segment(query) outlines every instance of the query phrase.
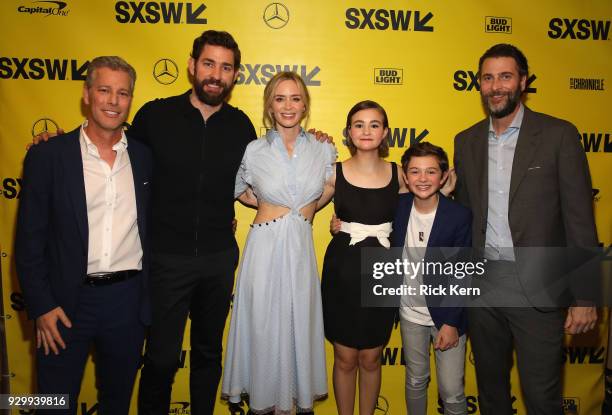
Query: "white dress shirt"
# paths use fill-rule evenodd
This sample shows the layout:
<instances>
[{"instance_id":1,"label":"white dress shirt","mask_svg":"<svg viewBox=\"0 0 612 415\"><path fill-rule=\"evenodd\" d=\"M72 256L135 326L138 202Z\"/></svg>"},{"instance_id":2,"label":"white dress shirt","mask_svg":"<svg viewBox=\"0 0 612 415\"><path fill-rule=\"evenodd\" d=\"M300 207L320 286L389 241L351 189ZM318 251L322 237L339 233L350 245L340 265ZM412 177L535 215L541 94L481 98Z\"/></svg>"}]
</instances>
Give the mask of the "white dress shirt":
<instances>
[{"instance_id":1,"label":"white dress shirt","mask_svg":"<svg viewBox=\"0 0 612 415\"><path fill-rule=\"evenodd\" d=\"M81 126L80 143L83 166L89 234L88 245L88 258L87 273L110 272L125 270L142 269L142 248L138 230L135 192L133 176L127 146L127 140L123 131L120 141L113 146L116 156L112 168L100 157L97 147L90 139L85 132L87 121Z\"/></svg>"}]
</instances>

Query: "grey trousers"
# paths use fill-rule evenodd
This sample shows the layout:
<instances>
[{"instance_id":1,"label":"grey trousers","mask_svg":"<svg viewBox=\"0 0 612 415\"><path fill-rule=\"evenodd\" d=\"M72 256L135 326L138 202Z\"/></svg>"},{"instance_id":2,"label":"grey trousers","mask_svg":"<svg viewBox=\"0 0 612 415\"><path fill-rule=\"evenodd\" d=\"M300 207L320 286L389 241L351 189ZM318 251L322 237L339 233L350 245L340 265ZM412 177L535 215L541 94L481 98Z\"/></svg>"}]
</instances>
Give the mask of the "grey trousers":
<instances>
[{"instance_id":1,"label":"grey trousers","mask_svg":"<svg viewBox=\"0 0 612 415\"><path fill-rule=\"evenodd\" d=\"M427 390L430 378L430 343L436 339L438 332L435 326L425 326L402 319L400 323L404 356L406 364L406 380L405 384L406 404L409 415L427 415ZM464 333L459 339L459 344L455 347L445 351L435 350L436 370L436 376L439 394L444 404L444 415L467 415L466 401L464 391L465 352L466 346L466 337Z\"/></svg>"}]
</instances>

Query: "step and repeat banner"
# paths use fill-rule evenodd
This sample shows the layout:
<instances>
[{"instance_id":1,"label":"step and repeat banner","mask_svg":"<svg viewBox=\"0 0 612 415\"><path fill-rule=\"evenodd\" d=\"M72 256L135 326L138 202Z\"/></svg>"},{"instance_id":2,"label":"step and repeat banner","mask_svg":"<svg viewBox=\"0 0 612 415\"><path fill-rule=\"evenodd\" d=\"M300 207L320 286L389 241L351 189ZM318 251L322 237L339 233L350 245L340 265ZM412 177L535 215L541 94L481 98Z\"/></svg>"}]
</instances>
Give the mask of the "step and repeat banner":
<instances>
[{"instance_id":1,"label":"step and repeat banner","mask_svg":"<svg viewBox=\"0 0 612 415\"><path fill-rule=\"evenodd\" d=\"M462 2L386 0L303 1L235 0L149 1L79 0L51 1L3 0L0 7L0 233L2 281L11 393L34 392L33 323L26 319L23 300L15 273L13 243L25 145L39 132L74 128L82 122L81 91L88 61L98 55L122 55L138 72L132 115L148 100L184 93L189 87L187 64L193 39L206 29L226 30L233 34L242 49L243 63L230 103L244 110L261 133L263 85L276 73L287 69L301 74L312 95L311 126L334 135L341 161L350 155L342 143L342 131L348 110L359 100L372 99L382 104L388 112L391 130L389 160L398 162L404 150L414 143L425 140L443 146L452 158L454 134L484 118L476 73L479 56L491 45L502 42L515 44L527 55L530 65L526 106L571 121L578 127L593 177L593 198L600 241L606 247L612 243L611 125L612 83L612 3L608 0L569 0L515 1L467 0ZM603 317L596 330L588 335L568 337L562 351L564 360L563 399L565 414L597 415L603 395L602 373L607 351L607 318ZM404 370L399 327L383 351L383 383L376 414L404 414ZM188 372L190 351L188 326L173 393L171 414L189 414ZM329 221L334 209L331 205L318 213L313 226L319 267L330 238ZM97 414L93 364L87 364L78 414ZM469 414L479 414L472 356L469 349L466 364L466 391ZM254 212L237 204L237 240L242 248ZM331 378L332 348L327 344L330 398L316 407L317 414L336 414ZM525 415L518 377L514 369L512 379L515 414ZM429 389L429 415L442 413L437 401L435 375ZM218 404L215 414L227 413L227 406ZM173 187L164 190L168 198L175 197Z\"/></svg>"}]
</instances>

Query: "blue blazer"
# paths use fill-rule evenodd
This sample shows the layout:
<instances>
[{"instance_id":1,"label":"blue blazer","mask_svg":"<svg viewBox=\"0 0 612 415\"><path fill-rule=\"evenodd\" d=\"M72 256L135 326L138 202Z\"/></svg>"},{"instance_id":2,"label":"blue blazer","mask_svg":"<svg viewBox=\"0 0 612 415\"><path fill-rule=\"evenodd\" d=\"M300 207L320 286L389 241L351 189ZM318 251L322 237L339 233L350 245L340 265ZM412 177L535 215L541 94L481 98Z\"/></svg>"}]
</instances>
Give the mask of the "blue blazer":
<instances>
[{"instance_id":1,"label":"blue blazer","mask_svg":"<svg viewBox=\"0 0 612 415\"><path fill-rule=\"evenodd\" d=\"M471 240L472 215L470 210L459 204L439 194L439 201L427 247L471 247ZM400 195L391 237L392 246L403 248L414 197L410 192ZM460 335L465 333L467 322L463 308L455 307L432 307L428 305L429 311L435 326L439 329L445 324L456 327ZM428 304L430 300L426 298Z\"/></svg>"},{"instance_id":2,"label":"blue blazer","mask_svg":"<svg viewBox=\"0 0 612 415\"><path fill-rule=\"evenodd\" d=\"M18 214L15 253L18 278L24 296L29 317L34 319L58 306L62 307L68 318L72 319L77 303L78 293L87 272L88 252L88 222L83 167L79 138L80 128L30 148L24 160L23 183ZM152 156L150 150L143 144L128 138L128 151L134 179L138 227L143 253L143 267L140 318L144 324L150 324L150 303L148 289L150 248L149 239L149 211L152 170Z\"/></svg>"}]
</instances>

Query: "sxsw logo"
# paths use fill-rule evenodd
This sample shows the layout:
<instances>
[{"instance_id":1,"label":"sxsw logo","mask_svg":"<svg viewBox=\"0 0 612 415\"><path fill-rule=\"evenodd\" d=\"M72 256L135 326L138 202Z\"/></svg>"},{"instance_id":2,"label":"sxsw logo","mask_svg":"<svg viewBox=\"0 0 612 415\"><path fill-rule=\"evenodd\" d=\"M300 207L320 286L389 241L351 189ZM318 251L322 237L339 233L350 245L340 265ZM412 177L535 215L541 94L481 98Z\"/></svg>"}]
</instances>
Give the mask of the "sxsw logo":
<instances>
[{"instance_id":1,"label":"sxsw logo","mask_svg":"<svg viewBox=\"0 0 612 415\"><path fill-rule=\"evenodd\" d=\"M461 70L457 70L454 74L454 81L453 86L455 90L460 91L480 91L480 86L477 72ZM537 89L532 85L537 78L536 74L531 74L528 78L526 82L526 86L525 93L536 93Z\"/></svg>"},{"instance_id":2,"label":"sxsw logo","mask_svg":"<svg viewBox=\"0 0 612 415\"><path fill-rule=\"evenodd\" d=\"M259 85L264 85L277 73L285 71L299 74L307 86L320 86L322 82L316 78L320 71L320 66L309 67L302 64L287 64L283 65L277 64L241 64L236 82L237 85L248 85L252 84Z\"/></svg>"},{"instance_id":3,"label":"sxsw logo","mask_svg":"<svg viewBox=\"0 0 612 415\"><path fill-rule=\"evenodd\" d=\"M21 191L22 185L22 178L4 178L0 179L0 196L10 200L14 199L18 199Z\"/></svg>"},{"instance_id":4,"label":"sxsw logo","mask_svg":"<svg viewBox=\"0 0 612 415\"><path fill-rule=\"evenodd\" d=\"M17 8L17 11L21 13L26 13L32 15L36 14L43 15L43 17L54 16L67 16L70 10L66 9L68 3L61 1L40 0L31 2L37 5L26 6L22 5Z\"/></svg>"},{"instance_id":5,"label":"sxsw logo","mask_svg":"<svg viewBox=\"0 0 612 415\"><path fill-rule=\"evenodd\" d=\"M389 68L374 68L374 83L384 85L403 85L403 69Z\"/></svg>"},{"instance_id":6,"label":"sxsw logo","mask_svg":"<svg viewBox=\"0 0 612 415\"><path fill-rule=\"evenodd\" d=\"M579 415L580 413L580 402L579 398L571 397L563 397L562 405L563 413L565 415Z\"/></svg>"},{"instance_id":7,"label":"sxsw logo","mask_svg":"<svg viewBox=\"0 0 612 415\"><path fill-rule=\"evenodd\" d=\"M582 347L572 346L570 347L564 347L562 359L563 363L574 364L603 364L605 360L605 347Z\"/></svg>"},{"instance_id":8,"label":"sxsw logo","mask_svg":"<svg viewBox=\"0 0 612 415\"><path fill-rule=\"evenodd\" d=\"M207 6L203 3L198 4L190 2L170 2L142 1L138 2L132 1L118 1L115 5L116 21L120 23L132 23L155 24L159 23L170 24L207 24L207 19L201 16Z\"/></svg>"},{"instance_id":9,"label":"sxsw logo","mask_svg":"<svg viewBox=\"0 0 612 415\"><path fill-rule=\"evenodd\" d=\"M479 414L478 397L473 395L466 395L467 414ZM440 397L438 400L437 414L444 414L444 403ZM518 411L515 406L517 399L515 395L511 396L512 413L517 415Z\"/></svg>"},{"instance_id":10,"label":"sxsw logo","mask_svg":"<svg viewBox=\"0 0 612 415\"><path fill-rule=\"evenodd\" d=\"M388 139L390 148L396 147L401 148L407 147L420 142L429 134L429 131L426 129L417 130L416 128L390 128L389 135ZM406 140L408 137L408 141Z\"/></svg>"},{"instance_id":11,"label":"sxsw logo","mask_svg":"<svg viewBox=\"0 0 612 415\"><path fill-rule=\"evenodd\" d=\"M432 12L422 13L422 11L382 9L348 8L345 14L345 26L349 29L391 30L398 31L433 32L435 27L428 25L433 16Z\"/></svg>"},{"instance_id":12,"label":"sxsw logo","mask_svg":"<svg viewBox=\"0 0 612 415\"><path fill-rule=\"evenodd\" d=\"M512 34L512 19L505 17L501 17L485 16L485 32L490 33L503 33Z\"/></svg>"},{"instance_id":13,"label":"sxsw logo","mask_svg":"<svg viewBox=\"0 0 612 415\"><path fill-rule=\"evenodd\" d=\"M609 40L608 36L610 28L611 20L594 20L580 19L554 18L549 21L549 27L548 36L553 39L566 39L566 38L582 40Z\"/></svg>"},{"instance_id":14,"label":"sxsw logo","mask_svg":"<svg viewBox=\"0 0 612 415\"><path fill-rule=\"evenodd\" d=\"M0 79L12 79L39 80L43 79L54 80L64 80L83 81L86 77L86 71L90 61L80 61L76 59L66 59L32 58L0 57Z\"/></svg>"},{"instance_id":15,"label":"sxsw logo","mask_svg":"<svg viewBox=\"0 0 612 415\"><path fill-rule=\"evenodd\" d=\"M603 152L607 153L612 152L612 143L610 140L610 133L589 133L583 132L581 135L581 139L585 152Z\"/></svg>"}]
</instances>

